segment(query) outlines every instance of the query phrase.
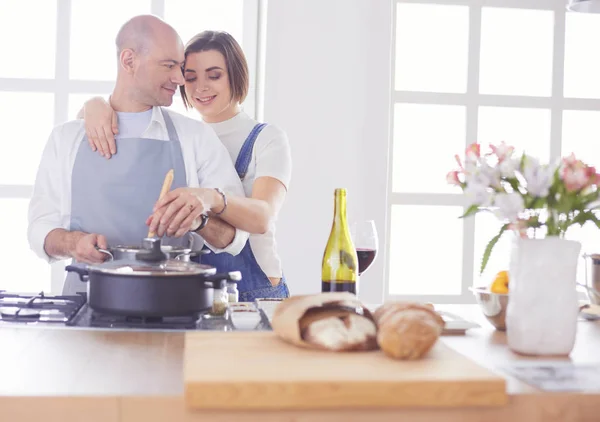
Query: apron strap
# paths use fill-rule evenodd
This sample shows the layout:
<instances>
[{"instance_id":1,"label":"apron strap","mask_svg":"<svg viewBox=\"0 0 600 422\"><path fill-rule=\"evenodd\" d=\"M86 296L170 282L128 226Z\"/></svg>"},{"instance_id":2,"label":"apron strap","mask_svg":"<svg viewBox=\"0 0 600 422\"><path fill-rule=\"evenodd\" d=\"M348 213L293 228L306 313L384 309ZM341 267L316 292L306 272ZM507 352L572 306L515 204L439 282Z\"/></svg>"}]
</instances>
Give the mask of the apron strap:
<instances>
[{"instance_id":1,"label":"apron strap","mask_svg":"<svg viewBox=\"0 0 600 422\"><path fill-rule=\"evenodd\" d=\"M161 107L161 111L164 119L167 130L169 140L174 141L179 141L179 139L173 123L171 118L169 114L165 109Z\"/></svg>"},{"instance_id":2,"label":"apron strap","mask_svg":"<svg viewBox=\"0 0 600 422\"><path fill-rule=\"evenodd\" d=\"M239 177L243 181L247 172L251 160L254 144L258 136L263 129L268 124L264 123L256 125L252 130L245 141L236 160L235 167Z\"/></svg>"}]
</instances>

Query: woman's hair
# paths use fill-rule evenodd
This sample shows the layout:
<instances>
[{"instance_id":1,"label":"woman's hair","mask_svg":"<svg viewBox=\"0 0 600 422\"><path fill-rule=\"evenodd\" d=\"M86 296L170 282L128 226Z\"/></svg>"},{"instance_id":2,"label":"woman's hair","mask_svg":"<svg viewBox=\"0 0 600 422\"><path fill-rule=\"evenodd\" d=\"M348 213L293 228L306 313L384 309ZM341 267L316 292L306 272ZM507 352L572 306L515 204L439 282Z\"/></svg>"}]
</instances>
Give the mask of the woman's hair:
<instances>
[{"instance_id":1,"label":"woman's hair","mask_svg":"<svg viewBox=\"0 0 600 422\"><path fill-rule=\"evenodd\" d=\"M207 30L200 33L193 37L185 46L185 59L187 59L188 55L194 53L214 50L220 52L224 57L227 70L231 95L231 100L241 103L245 100L249 87L249 74L247 62L244 54L240 46L237 42L229 33L222 31L211 31ZM184 86L180 86L180 92L185 106L188 108L193 107L187 98Z\"/></svg>"}]
</instances>

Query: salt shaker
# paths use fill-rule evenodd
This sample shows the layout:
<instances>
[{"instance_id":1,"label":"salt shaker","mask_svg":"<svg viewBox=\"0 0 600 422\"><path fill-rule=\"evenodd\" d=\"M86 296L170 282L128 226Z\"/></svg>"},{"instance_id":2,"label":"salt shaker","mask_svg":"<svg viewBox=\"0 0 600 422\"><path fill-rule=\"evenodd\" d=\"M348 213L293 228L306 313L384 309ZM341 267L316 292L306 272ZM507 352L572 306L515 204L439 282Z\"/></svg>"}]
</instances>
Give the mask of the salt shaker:
<instances>
[{"instance_id":1,"label":"salt shaker","mask_svg":"<svg viewBox=\"0 0 600 422\"><path fill-rule=\"evenodd\" d=\"M212 314L217 315L224 315L228 307L228 301L229 299L227 291L227 285L226 280L222 280L214 282L214 292L213 299Z\"/></svg>"},{"instance_id":2,"label":"salt shaker","mask_svg":"<svg viewBox=\"0 0 600 422\"><path fill-rule=\"evenodd\" d=\"M228 302L230 303L234 303L238 302L239 298L239 291L237 288L237 282L233 280L229 280L231 281L227 281L226 286L228 297Z\"/></svg>"}]
</instances>

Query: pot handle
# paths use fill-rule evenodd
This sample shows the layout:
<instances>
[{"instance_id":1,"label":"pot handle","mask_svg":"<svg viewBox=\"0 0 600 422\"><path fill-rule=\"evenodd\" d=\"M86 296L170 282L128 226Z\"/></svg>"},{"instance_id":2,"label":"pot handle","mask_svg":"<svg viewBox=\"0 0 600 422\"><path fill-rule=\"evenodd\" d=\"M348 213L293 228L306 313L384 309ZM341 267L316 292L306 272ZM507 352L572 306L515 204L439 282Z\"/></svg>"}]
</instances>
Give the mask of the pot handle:
<instances>
[{"instance_id":1,"label":"pot handle","mask_svg":"<svg viewBox=\"0 0 600 422\"><path fill-rule=\"evenodd\" d=\"M96 248L98 251L107 255L108 255L111 261L114 260L114 256L109 250L98 248Z\"/></svg>"},{"instance_id":2,"label":"pot handle","mask_svg":"<svg viewBox=\"0 0 600 422\"><path fill-rule=\"evenodd\" d=\"M211 252L208 250L203 249L198 251L193 251L189 253L183 253L178 255L173 259L178 260L179 260L184 257L189 256L190 258L195 256L208 254Z\"/></svg>"},{"instance_id":3,"label":"pot handle","mask_svg":"<svg viewBox=\"0 0 600 422\"><path fill-rule=\"evenodd\" d=\"M70 272L74 272L78 274L79 274L80 279L83 283L89 281L89 272L87 268L83 268L75 265L69 265L65 267L65 271Z\"/></svg>"}]
</instances>

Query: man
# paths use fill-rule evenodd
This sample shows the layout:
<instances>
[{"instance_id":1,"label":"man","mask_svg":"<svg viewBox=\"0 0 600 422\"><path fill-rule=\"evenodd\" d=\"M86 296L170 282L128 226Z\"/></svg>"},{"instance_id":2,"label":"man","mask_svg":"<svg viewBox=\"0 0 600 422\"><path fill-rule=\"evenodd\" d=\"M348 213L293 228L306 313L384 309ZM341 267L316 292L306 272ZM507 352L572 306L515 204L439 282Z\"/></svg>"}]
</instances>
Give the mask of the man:
<instances>
[{"instance_id":1,"label":"man","mask_svg":"<svg viewBox=\"0 0 600 422\"><path fill-rule=\"evenodd\" d=\"M93 151L86 139L83 120L71 121L54 128L43 153L29 208L28 241L37 255L49 262L69 258L82 263L100 263L107 257L96 249L119 245L140 245L147 232L165 176L170 169L175 170L171 189L186 187L202 188L182 197L178 203L180 218L159 230L171 236L163 239L163 243L174 245L194 243L194 249L200 249L205 242L214 252L227 252L235 256L241 251L249 235L214 217L226 207L226 194L244 196L244 191L226 150L210 127L203 123L162 108L171 105L176 88L184 83L181 69L184 59L183 44L175 30L156 16L136 16L124 24L116 38L119 65L116 84L110 99L112 107L118 112L119 130L119 151L109 161ZM73 294L87 289L75 273L68 273L62 294ZM214 216L209 219L205 216L209 212Z\"/></svg>"}]
</instances>

